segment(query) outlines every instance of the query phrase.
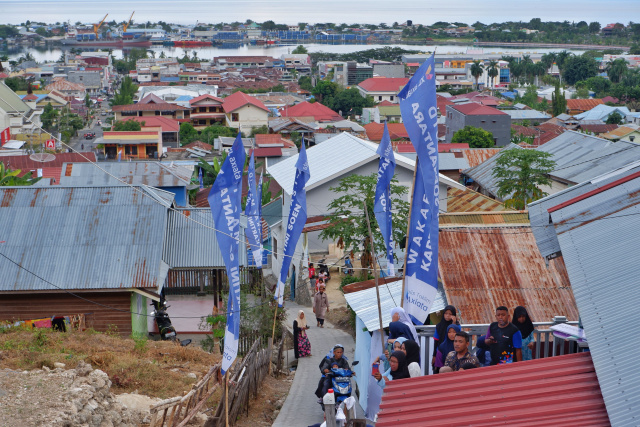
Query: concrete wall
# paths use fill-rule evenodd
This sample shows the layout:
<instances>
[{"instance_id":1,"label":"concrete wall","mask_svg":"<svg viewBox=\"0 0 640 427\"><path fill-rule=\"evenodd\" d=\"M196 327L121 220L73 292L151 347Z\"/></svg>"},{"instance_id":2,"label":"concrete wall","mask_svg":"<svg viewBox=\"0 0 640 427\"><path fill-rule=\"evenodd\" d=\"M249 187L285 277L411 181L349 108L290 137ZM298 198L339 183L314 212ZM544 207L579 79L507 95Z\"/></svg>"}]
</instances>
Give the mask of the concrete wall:
<instances>
[{"instance_id":1,"label":"concrete wall","mask_svg":"<svg viewBox=\"0 0 640 427\"><path fill-rule=\"evenodd\" d=\"M268 126L268 112L249 104L248 104L230 113L226 113L227 121L227 126L238 129L239 128L241 132L250 133L254 127ZM232 121L232 113L237 113L238 115L239 121Z\"/></svg>"},{"instance_id":2,"label":"concrete wall","mask_svg":"<svg viewBox=\"0 0 640 427\"><path fill-rule=\"evenodd\" d=\"M390 78L405 78L405 68L404 64L373 64L373 74Z\"/></svg>"},{"instance_id":3,"label":"concrete wall","mask_svg":"<svg viewBox=\"0 0 640 427\"><path fill-rule=\"evenodd\" d=\"M458 130L462 129L466 126L471 126L481 128L492 133L497 146L500 147L507 145L510 141L511 118L507 115L466 115L452 108L448 107L446 120L447 130L445 137L446 143L451 143L453 136Z\"/></svg>"}]
</instances>

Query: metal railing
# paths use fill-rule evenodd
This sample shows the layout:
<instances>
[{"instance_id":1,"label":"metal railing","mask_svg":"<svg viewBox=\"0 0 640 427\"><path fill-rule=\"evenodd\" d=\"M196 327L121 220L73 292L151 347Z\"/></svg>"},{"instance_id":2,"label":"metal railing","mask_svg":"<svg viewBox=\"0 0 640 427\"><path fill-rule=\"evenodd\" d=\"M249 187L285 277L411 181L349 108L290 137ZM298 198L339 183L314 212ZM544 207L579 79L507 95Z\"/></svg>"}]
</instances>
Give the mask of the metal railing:
<instances>
[{"instance_id":1,"label":"metal railing","mask_svg":"<svg viewBox=\"0 0 640 427\"><path fill-rule=\"evenodd\" d=\"M535 328L533 332L535 338L534 343L533 358L536 359L579 352L580 348L577 342L573 341L568 341L555 337L552 330L547 327L563 323L578 326L578 321L567 321L564 316L556 316L552 322L533 322ZM416 326L419 341L421 356L421 365L422 375L432 374L431 360L434 347L434 342L433 338L436 326L430 325L428 326ZM461 324L461 329L470 335L470 351L475 351L478 337L486 335L490 324Z\"/></svg>"}]
</instances>

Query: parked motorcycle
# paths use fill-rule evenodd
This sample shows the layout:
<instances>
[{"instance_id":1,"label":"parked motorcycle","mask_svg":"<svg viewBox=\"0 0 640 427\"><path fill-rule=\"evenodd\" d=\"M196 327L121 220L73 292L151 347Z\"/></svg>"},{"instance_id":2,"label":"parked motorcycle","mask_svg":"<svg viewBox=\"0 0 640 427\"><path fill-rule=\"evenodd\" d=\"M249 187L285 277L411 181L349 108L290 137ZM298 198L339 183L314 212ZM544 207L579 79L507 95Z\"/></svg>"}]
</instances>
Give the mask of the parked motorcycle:
<instances>
[{"instance_id":1,"label":"parked motorcycle","mask_svg":"<svg viewBox=\"0 0 640 427\"><path fill-rule=\"evenodd\" d=\"M154 307L154 311L152 313L162 340L170 340L180 344L182 346L187 346L193 341L190 339L180 341L177 336L177 333L170 320L167 310L169 307L163 297L160 302L154 301L150 304Z\"/></svg>"},{"instance_id":2,"label":"parked motorcycle","mask_svg":"<svg viewBox=\"0 0 640 427\"><path fill-rule=\"evenodd\" d=\"M325 260L324 258L319 260L318 265L318 274L320 278L320 274L324 272L327 276L327 280L331 279L329 268L326 263L326 258Z\"/></svg>"}]
</instances>

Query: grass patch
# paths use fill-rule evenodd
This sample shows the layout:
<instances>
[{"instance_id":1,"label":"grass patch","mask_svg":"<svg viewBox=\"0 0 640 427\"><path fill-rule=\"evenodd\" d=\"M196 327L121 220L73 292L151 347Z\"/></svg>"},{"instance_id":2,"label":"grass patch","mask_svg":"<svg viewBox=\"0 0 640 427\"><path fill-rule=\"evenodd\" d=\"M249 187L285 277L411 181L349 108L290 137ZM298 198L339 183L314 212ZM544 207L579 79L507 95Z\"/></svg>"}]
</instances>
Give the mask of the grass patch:
<instances>
[{"instance_id":1,"label":"grass patch","mask_svg":"<svg viewBox=\"0 0 640 427\"><path fill-rule=\"evenodd\" d=\"M187 373L194 372L201 378L209 368L220 360L220 355L210 354L195 346L183 347L168 341L154 341L143 338L122 338L113 334L105 334L90 330L82 332L64 333L46 329L30 329L17 327L5 329L0 335L0 348L3 352L2 368L28 370L46 367L53 369L56 362L66 363L67 370L75 368L80 360L91 364L94 369L100 369L107 373L113 384L112 389L113 393L138 392L152 397L165 398L176 396L188 391L196 380L186 377Z\"/></svg>"}]
</instances>

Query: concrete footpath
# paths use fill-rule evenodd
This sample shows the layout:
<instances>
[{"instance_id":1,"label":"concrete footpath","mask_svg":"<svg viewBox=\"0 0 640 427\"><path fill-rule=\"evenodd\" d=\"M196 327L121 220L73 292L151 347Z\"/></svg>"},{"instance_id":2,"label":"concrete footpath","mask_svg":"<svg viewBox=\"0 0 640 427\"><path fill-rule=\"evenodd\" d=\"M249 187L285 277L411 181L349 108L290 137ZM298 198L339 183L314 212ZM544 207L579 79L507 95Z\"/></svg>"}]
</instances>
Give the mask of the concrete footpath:
<instances>
[{"instance_id":1,"label":"concrete footpath","mask_svg":"<svg viewBox=\"0 0 640 427\"><path fill-rule=\"evenodd\" d=\"M355 346L354 340L348 333L336 328L325 320L324 328L316 328L316 320L311 307L300 306L293 302L287 301L284 306L287 313L286 325L291 330L294 321L298 314L299 310L303 309L307 318L307 323L310 329L306 331L310 341L312 356L298 359L298 365L291 388L282 408L273 425L279 427L304 427L324 422L324 415L314 393L317 387L320 376L319 366L320 362L336 343L342 344L345 348L345 353L350 363L353 361ZM355 397L355 380L353 389ZM363 409L359 408L360 415Z\"/></svg>"}]
</instances>

